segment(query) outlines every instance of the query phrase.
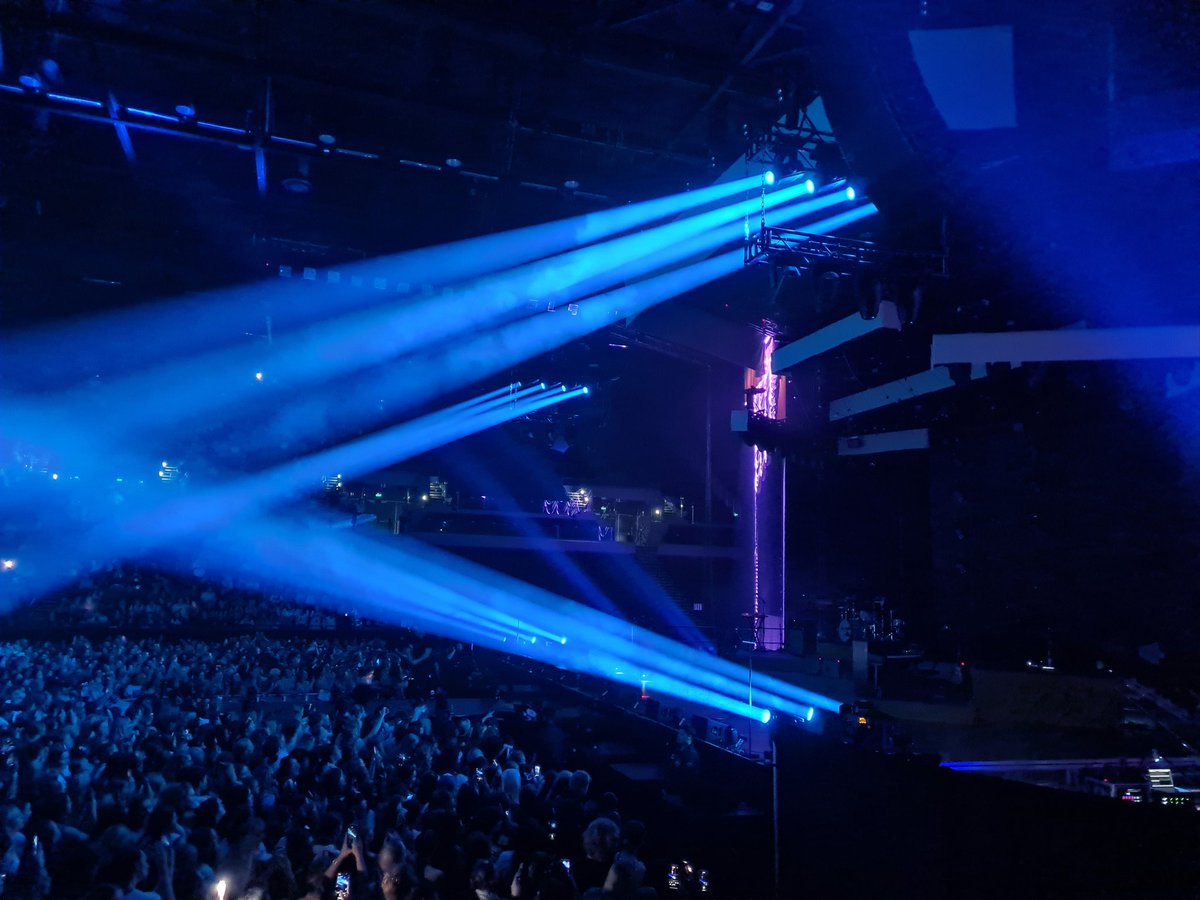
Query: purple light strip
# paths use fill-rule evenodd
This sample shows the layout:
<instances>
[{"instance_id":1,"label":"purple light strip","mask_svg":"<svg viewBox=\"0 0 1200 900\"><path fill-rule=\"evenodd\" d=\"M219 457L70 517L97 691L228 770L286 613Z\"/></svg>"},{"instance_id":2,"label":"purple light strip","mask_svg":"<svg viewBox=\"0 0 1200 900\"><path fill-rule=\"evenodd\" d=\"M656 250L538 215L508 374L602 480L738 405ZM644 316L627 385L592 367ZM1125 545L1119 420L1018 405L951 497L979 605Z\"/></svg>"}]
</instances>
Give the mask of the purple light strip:
<instances>
[{"instance_id":1,"label":"purple light strip","mask_svg":"<svg viewBox=\"0 0 1200 900\"><path fill-rule=\"evenodd\" d=\"M763 342L763 374L755 381L755 388L759 391L752 395L751 407L753 412L771 419L778 419L778 376L773 374L772 361L775 344L773 335L766 335ZM761 607L759 539L759 506L760 494L769 458L768 453L760 448L754 447L754 488L752 518L753 530L753 577L754 583L753 610L756 634Z\"/></svg>"}]
</instances>

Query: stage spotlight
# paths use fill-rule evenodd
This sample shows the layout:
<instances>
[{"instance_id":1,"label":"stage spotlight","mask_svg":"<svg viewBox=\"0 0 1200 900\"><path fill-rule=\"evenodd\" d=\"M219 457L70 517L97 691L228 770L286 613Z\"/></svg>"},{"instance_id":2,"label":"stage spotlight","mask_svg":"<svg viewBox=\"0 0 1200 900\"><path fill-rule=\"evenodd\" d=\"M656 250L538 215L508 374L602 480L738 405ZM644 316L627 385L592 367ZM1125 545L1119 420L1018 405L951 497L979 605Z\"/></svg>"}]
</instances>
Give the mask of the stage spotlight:
<instances>
[{"instance_id":1,"label":"stage spotlight","mask_svg":"<svg viewBox=\"0 0 1200 900\"><path fill-rule=\"evenodd\" d=\"M564 636L560 638L560 643L564 646L567 642L568 638Z\"/></svg>"},{"instance_id":2,"label":"stage spotlight","mask_svg":"<svg viewBox=\"0 0 1200 900\"><path fill-rule=\"evenodd\" d=\"M774 171L769 170L764 173L764 181L767 186L771 186L775 184L776 177Z\"/></svg>"},{"instance_id":3,"label":"stage spotlight","mask_svg":"<svg viewBox=\"0 0 1200 900\"><path fill-rule=\"evenodd\" d=\"M257 371L254 376L256 381L263 382L263 372Z\"/></svg>"},{"instance_id":4,"label":"stage spotlight","mask_svg":"<svg viewBox=\"0 0 1200 900\"><path fill-rule=\"evenodd\" d=\"M768 709L763 709L760 715L760 719L763 724L767 724L771 721L772 717L772 712Z\"/></svg>"},{"instance_id":5,"label":"stage spotlight","mask_svg":"<svg viewBox=\"0 0 1200 900\"><path fill-rule=\"evenodd\" d=\"M450 157L445 160L445 166L451 169L459 169L462 165L461 159L454 157Z\"/></svg>"},{"instance_id":6,"label":"stage spotlight","mask_svg":"<svg viewBox=\"0 0 1200 900\"><path fill-rule=\"evenodd\" d=\"M35 72L27 72L20 75L18 79L19 84L28 91L35 93L40 93L45 90L45 86L41 76Z\"/></svg>"},{"instance_id":7,"label":"stage spotlight","mask_svg":"<svg viewBox=\"0 0 1200 900\"><path fill-rule=\"evenodd\" d=\"M814 716L815 710L813 707L810 707L805 717L806 721L811 722Z\"/></svg>"},{"instance_id":8,"label":"stage spotlight","mask_svg":"<svg viewBox=\"0 0 1200 900\"><path fill-rule=\"evenodd\" d=\"M17 563L15 559L8 558L10 559L5 559L0 563L0 567L5 571L11 571L17 567Z\"/></svg>"},{"instance_id":9,"label":"stage spotlight","mask_svg":"<svg viewBox=\"0 0 1200 900\"><path fill-rule=\"evenodd\" d=\"M181 122L192 122L196 117L196 109L194 105L185 103L176 104L175 111L176 115Z\"/></svg>"},{"instance_id":10,"label":"stage spotlight","mask_svg":"<svg viewBox=\"0 0 1200 900\"><path fill-rule=\"evenodd\" d=\"M586 395L590 393L590 389L587 385L582 388L582 393Z\"/></svg>"},{"instance_id":11,"label":"stage spotlight","mask_svg":"<svg viewBox=\"0 0 1200 900\"><path fill-rule=\"evenodd\" d=\"M846 188L846 199L853 201L856 197L856 192L853 186Z\"/></svg>"},{"instance_id":12,"label":"stage spotlight","mask_svg":"<svg viewBox=\"0 0 1200 900\"><path fill-rule=\"evenodd\" d=\"M56 481L60 478L59 477L58 473L52 473L51 478Z\"/></svg>"},{"instance_id":13,"label":"stage spotlight","mask_svg":"<svg viewBox=\"0 0 1200 900\"><path fill-rule=\"evenodd\" d=\"M579 181L573 179L569 179L564 182L564 188L569 191L574 191L579 189L580 185Z\"/></svg>"},{"instance_id":14,"label":"stage spotlight","mask_svg":"<svg viewBox=\"0 0 1200 900\"><path fill-rule=\"evenodd\" d=\"M814 181L811 179L809 179L804 182L805 189L808 194L814 194L816 187Z\"/></svg>"}]
</instances>

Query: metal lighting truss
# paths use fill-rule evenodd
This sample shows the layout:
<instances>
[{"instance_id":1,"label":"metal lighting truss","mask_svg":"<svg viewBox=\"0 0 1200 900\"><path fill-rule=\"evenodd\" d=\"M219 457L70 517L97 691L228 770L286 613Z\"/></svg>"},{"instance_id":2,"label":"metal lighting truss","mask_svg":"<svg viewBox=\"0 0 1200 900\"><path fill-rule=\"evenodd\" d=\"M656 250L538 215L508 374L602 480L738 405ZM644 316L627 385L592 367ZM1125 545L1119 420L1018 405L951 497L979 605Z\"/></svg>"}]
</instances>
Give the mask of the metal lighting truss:
<instances>
[{"instance_id":1,"label":"metal lighting truss","mask_svg":"<svg viewBox=\"0 0 1200 900\"><path fill-rule=\"evenodd\" d=\"M864 268L885 269L893 273L907 272L912 274L945 275L945 256L938 253L900 253L883 249L875 243L772 226L768 226L752 236L745 245L745 264L768 263L802 269L818 268L823 271L851 274Z\"/></svg>"}]
</instances>

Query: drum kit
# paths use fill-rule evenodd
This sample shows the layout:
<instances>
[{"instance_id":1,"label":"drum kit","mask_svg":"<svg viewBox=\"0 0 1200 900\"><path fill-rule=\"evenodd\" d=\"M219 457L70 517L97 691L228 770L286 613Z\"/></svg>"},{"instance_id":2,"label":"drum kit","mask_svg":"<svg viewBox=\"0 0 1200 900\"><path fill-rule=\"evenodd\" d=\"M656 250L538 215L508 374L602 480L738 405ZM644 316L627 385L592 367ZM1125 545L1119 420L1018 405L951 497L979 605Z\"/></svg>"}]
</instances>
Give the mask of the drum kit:
<instances>
[{"instance_id":1,"label":"drum kit","mask_svg":"<svg viewBox=\"0 0 1200 900\"><path fill-rule=\"evenodd\" d=\"M838 640L844 643L854 640L883 641L893 642L903 640L905 623L893 610L888 608L886 599L879 596L864 606L853 600L848 600L838 606L837 610L840 620L836 630Z\"/></svg>"}]
</instances>

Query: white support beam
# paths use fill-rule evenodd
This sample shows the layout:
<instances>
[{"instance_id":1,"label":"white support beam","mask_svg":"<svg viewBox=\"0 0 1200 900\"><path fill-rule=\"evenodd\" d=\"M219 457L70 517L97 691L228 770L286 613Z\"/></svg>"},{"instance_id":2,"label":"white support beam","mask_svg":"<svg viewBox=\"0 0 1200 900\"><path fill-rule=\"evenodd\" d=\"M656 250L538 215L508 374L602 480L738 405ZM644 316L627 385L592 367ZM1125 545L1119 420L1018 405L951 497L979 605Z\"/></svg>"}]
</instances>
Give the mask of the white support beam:
<instances>
[{"instance_id":1,"label":"white support beam","mask_svg":"<svg viewBox=\"0 0 1200 900\"><path fill-rule=\"evenodd\" d=\"M925 450L929 448L929 436L928 429L921 428L898 431L838 438L838 455L843 456L868 455L889 452L912 450Z\"/></svg>"},{"instance_id":2,"label":"white support beam","mask_svg":"<svg viewBox=\"0 0 1200 900\"><path fill-rule=\"evenodd\" d=\"M1070 329L1043 331L933 335L931 351L931 366L965 363L981 364L1005 362L1009 363L1200 358L1200 325L1188 326L1162 326L1101 329Z\"/></svg>"},{"instance_id":3,"label":"white support beam","mask_svg":"<svg viewBox=\"0 0 1200 900\"><path fill-rule=\"evenodd\" d=\"M772 370L778 374L799 363L851 341L883 328L899 330L901 326L896 305L888 300L880 303L878 315L873 319L863 319L857 312L775 350L772 359Z\"/></svg>"},{"instance_id":4,"label":"white support beam","mask_svg":"<svg viewBox=\"0 0 1200 900\"><path fill-rule=\"evenodd\" d=\"M918 374L894 381L831 401L829 405L829 420L834 421L953 387L955 383L948 368L940 366ZM971 366L970 378L974 380L986 376L986 365Z\"/></svg>"}]
</instances>

